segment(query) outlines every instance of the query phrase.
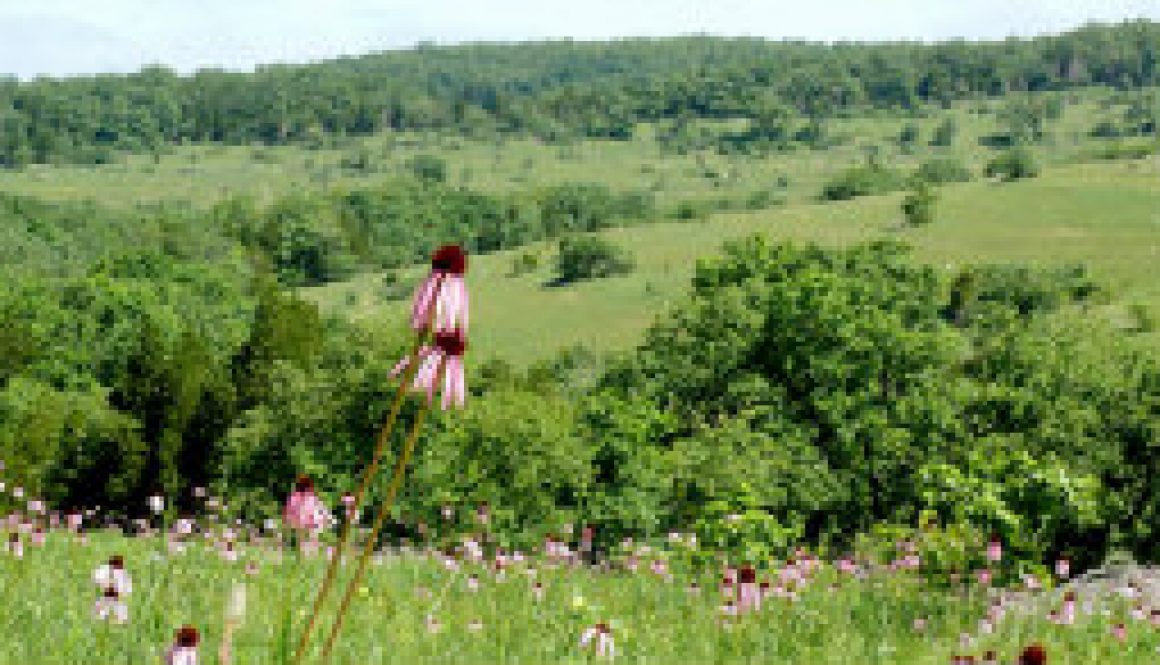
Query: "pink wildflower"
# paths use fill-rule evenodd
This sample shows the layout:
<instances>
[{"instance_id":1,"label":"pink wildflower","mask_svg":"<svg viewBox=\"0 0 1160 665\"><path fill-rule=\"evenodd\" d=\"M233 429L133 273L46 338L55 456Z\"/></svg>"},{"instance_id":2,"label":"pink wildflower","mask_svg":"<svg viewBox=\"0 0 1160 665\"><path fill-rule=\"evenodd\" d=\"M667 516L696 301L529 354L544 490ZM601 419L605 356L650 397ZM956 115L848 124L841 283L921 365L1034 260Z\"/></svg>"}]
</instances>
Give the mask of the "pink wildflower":
<instances>
[{"instance_id":1,"label":"pink wildflower","mask_svg":"<svg viewBox=\"0 0 1160 665\"><path fill-rule=\"evenodd\" d=\"M1075 623L1076 612L1075 597L1074 593L1069 591L1065 594L1062 608L1059 616L1061 624L1069 625Z\"/></svg>"},{"instance_id":2,"label":"pink wildflower","mask_svg":"<svg viewBox=\"0 0 1160 665\"><path fill-rule=\"evenodd\" d=\"M599 657L612 659L615 655L615 647L610 629L606 623L597 623L596 625L585 630L581 637L580 644L581 648L585 648L590 644L594 643L596 655Z\"/></svg>"},{"instance_id":3,"label":"pink wildflower","mask_svg":"<svg viewBox=\"0 0 1160 665\"><path fill-rule=\"evenodd\" d=\"M17 559L23 558L23 545L19 533L13 533L9 534L9 540L7 548L8 552Z\"/></svg>"},{"instance_id":4,"label":"pink wildflower","mask_svg":"<svg viewBox=\"0 0 1160 665\"><path fill-rule=\"evenodd\" d=\"M739 604L738 608L739 612L744 612L760 609L761 599L760 595L756 582L756 571L750 566L745 566L740 571L739 596Z\"/></svg>"},{"instance_id":5,"label":"pink wildflower","mask_svg":"<svg viewBox=\"0 0 1160 665\"><path fill-rule=\"evenodd\" d=\"M313 482L307 476L300 476L296 483L295 491L291 493L285 505L284 512L284 522L291 528L302 531L316 531L328 527L334 520L330 512L314 492Z\"/></svg>"},{"instance_id":6,"label":"pink wildflower","mask_svg":"<svg viewBox=\"0 0 1160 665\"><path fill-rule=\"evenodd\" d=\"M1055 568L1055 574L1061 579L1065 579L1069 577L1070 571L1070 560L1066 557L1062 557L1056 561Z\"/></svg>"},{"instance_id":7,"label":"pink wildflower","mask_svg":"<svg viewBox=\"0 0 1160 665\"><path fill-rule=\"evenodd\" d=\"M988 561L992 562L992 563L1000 561L1002 557L1002 546L997 536L993 535L988 545L986 554Z\"/></svg>"},{"instance_id":8,"label":"pink wildflower","mask_svg":"<svg viewBox=\"0 0 1160 665\"><path fill-rule=\"evenodd\" d=\"M110 619L116 623L122 624L128 622L128 609L120 594L114 586L109 586L102 591L94 606L94 615L97 620L103 620Z\"/></svg>"},{"instance_id":9,"label":"pink wildflower","mask_svg":"<svg viewBox=\"0 0 1160 665\"><path fill-rule=\"evenodd\" d=\"M104 564L95 569L92 578L95 585L102 589L114 588L118 596L129 595L132 591L132 581L124 566L124 558L119 555L114 555Z\"/></svg>"},{"instance_id":10,"label":"pink wildflower","mask_svg":"<svg viewBox=\"0 0 1160 665\"><path fill-rule=\"evenodd\" d=\"M194 627L186 625L177 631L174 642L165 653L165 665L197 665L197 647L200 640L198 632Z\"/></svg>"},{"instance_id":11,"label":"pink wildflower","mask_svg":"<svg viewBox=\"0 0 1160 665\"><path fill-rule=\"evenodd\" d=\"M434 306L434 333L449 332L457 328L466 331L468 326L469 299L464 279L467 265L467 256L458 245L445 245L438 248L433 255L431 272L418 287L413 297L411 325L414 330L421 331L431 328L432 310Z\"/></svg>"},{"instance_id":12,"label":"pink wildflower","mask_svg":"<svg viewBox=\"0 0 1160 665\"><path fill-rule=\"evenodd\" d=\"M461 329L448 332L436 332L433 345L424 345L419 349L418 359L421 364L415 376L413 386L414 390L426 392L429 404L433 400L440 377L438 373L442 365L442 409L446 411L452 402L462 408L465 404L466 394L463 354L468 344ZM411 361L411 357L404 357L392 370L389 376L396 377Z\"/></svg>"},{"instance_id":13,"label":"pink wildflower","mask_svg":"<svg viewBox=\"0 0 1160 665\"><path fill-rule=\"evenodd\" d=\"M1126 626L1122 623L1117 623L1112 627L1111 632L1113 636L1120 641L1124 641L1127 635Z\"/></svg>"}]
</instances>

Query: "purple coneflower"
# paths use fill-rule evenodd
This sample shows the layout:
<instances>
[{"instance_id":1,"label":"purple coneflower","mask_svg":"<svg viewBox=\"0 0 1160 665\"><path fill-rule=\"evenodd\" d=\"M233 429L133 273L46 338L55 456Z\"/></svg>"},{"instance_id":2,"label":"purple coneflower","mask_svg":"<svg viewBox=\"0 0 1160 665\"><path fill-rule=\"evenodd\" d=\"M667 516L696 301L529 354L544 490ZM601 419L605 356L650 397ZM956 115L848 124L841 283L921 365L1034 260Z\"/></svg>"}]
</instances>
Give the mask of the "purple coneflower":
<instances>
[{"instance_id":1,"label":"purple coneflower","mask_svg":"<svg viewBox=\"0 0 1160 665\"><path fill-rule=\"evenodd\" d=\"M738 608L739 612L745 612L760 609L761 599L759 591L756 582L756 571L752 566L746 565L739 572L739 592L738 597L739 603Z\"/></svg>"},{"instance_id":2,"label":"purple coneflower","mask_svg":"<svg viewBox=\"0 0 1160 665\"><path fill-rule=\"evenodd\" d=\"M335 520L319 497L315 494L313 481L305 476L299 476L296 482L295 489L290 495L285 505L283 517L286 525L296 530L314 532L327 527Z\"/></svg>"},{"instance_id":3,"label":"purple coneflower","mask_svg":"<svg viewBox=\"0 0 1160 665\"><path fill-rule=\"evenodd\" d=\"M115 586L109 586L104 589L94 605L94 615L97 620L111 619L116 623L123 624L128 622L128 609L120 594Z\"/></svg>"},{"instance_id":4,"label":"purple coneflower","mask_svg":"<svg viewBox=\"0 0 1160 665\"><path fill-rule=\"evenodd\" d=\"M1002 556L1002 545L997 535L992 535L987 548L986 555L989 562L997 562L1001 560Z\"/></svg>"},{"instance_id":5,"label":"purple coneflower","mask_svg":"<svg viewBox=\"0 0 1160 665\"><path fill-rule=\"evenodd\" d=\"M119 555L114 555L104 564L95 569L92 578L95 585L102 589L114 588L118 596L129 595L132 591L132 581L124 566L124 558Z\"/></svg>"},{"instance_id":6,"label":"purple coneflower","mask_svg":"<svg viewBox=\"0 0 1160 665\"><path fill-rule=\"evenodd\" d=\"M1018 665L1046 665L1047 661L1046 649L1042 645L1036 644L1032 644L1024 649L1019 657Z\"/></svg>"},{"instance_id":7,"label":"purple coneflower","mask_svg":"<svg viewBox=\"0 0 1160 665\"><path fill-rule=\"evenodd\" d=\"M23 545L19 533L14 532L9 535L9 540L7 548L8 552L17 559L23 558Z\"/></svg>"},{"instance_id":8,"label":"purple coneflower","mask_svg":"<svg viewBox=\"0 0 1160 665\"><path fill-rule=\"evenodd\" d=\"M467 331L469 303L468 294L463 277L467 266L467 256L458 245L443 245L433 254L431 271L415 292L412 308L412 328L418 332L428 328L434 306L434 333L447 333L457 329Z\"/></svg>"},{"instance_id":9,"label":"purple coneflower","mask_svg":"<svg viewBox=\"0 0 1160 665\"><path fill-rule=\"evenodd\" d=\"M580 647L584 648L593 643L597 657L605 657L611 659L615 657L615 647L610 629L607 623L598 623L593 626L585 630L580 639Z\"/></svg>"},{"instance_id":10,"label":"purple coneflower","mask_svg":"<svg viewBox=\"0 0 1160 665\"><path fill-rule=\"evenodd\" d=\"M413 389L426 392L429 404L433 400L439 378L438 373L442 364L443 368L442 409L447 410L453 401L461 408L465 405L466 393L463 357L467 344L462 330L457 329L450 332L436 332L433 345L425 345L420 348L418 355L420 366L415 376ZM390 376L397 376L411 361L411 357L404 357L392 370Z\"/></svg>"},{"instance_id":11,"label":"purple coneflower","mask_svg":"<svg viewBox=\"0 0 1160 665\"><path fill-rule=\"evenodd\" d=\"M165 665L197 665L197 647L200 640L198 632L193 626L185 625L176 632L174 641L165 654Z\"/></svg>"}]
</instances>

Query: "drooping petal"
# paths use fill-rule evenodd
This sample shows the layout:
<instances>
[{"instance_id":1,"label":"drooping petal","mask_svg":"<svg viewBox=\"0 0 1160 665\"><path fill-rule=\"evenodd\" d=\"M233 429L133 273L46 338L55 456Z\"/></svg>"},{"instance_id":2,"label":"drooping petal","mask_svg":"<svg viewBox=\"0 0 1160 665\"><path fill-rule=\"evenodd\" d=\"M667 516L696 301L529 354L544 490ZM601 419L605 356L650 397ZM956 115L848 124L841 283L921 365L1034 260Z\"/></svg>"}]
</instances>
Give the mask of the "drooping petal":
<instances>
[{"instance_id":1,"label":"drooping petal","mask_svg":"<svg viewBox=\"0 0 1160 665\"><path fill-rule=\"evenodd\" d=\"M421 330L427 327L433 303L437 294L437 290L444 278L440 272L432 271L417 288L413 298L411 327L416 330Z\"/></svg>"},{"instance_id":2,"label":"drooping petal","mask_svg":"<svg viewBox=\"0 0 1160 665\"><path fill-rule=\"evenodd\" d=\"M469 310L469 299L465 281L462 277L456 280L456 287L459 292L459 317L461 328L464 334L468 332Z\"/></svg>"},{"instance_id":3,"label":"drooping petal","mask_svg":"<svg viewBox=\"0 0 1160 665\"><path fill-rule=\"evenodd\" d=\"M392 379L395 377L401 372L410 364L411 358L410 356L405 356L394 366L389 375ZM422 361L430 354L435 351L434 347L427 345L422 345L417 353L417 357Z\"/></svg>"},{"instance_id":4,"label":"drooping petal","mask_svg":"<svg viewBox=\"0 0 1160 665\"><path fill-rule=\"evenodd\" d=\"M465 375L462 358L456 358L456 369L455 378L456 384L455 391L457 398L457 403L460 408L464 408L466 399L465 379Z\"/></svg>"},{"instance_id":5,"label":"drooping petal","mask_svg":"<svg viewBox=\"0 0 1160 665\"><path fill-rule=\"evenodd\" d=\"M441 404L441 409L445 411L449 408L452 397L452 391L454 384L454 368L456 357L449 357L446 361L443 374Z\"/></svg>"}]
</instances>

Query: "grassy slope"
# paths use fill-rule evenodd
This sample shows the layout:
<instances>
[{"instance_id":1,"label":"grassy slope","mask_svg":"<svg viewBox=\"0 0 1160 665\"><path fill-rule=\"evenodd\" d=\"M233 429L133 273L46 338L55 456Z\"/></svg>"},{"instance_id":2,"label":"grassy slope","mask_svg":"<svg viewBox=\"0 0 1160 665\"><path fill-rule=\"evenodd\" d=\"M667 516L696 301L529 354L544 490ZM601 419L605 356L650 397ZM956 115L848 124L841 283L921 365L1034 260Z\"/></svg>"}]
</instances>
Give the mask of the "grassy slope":
<instances>
[{"instance_id":1,"label":"grassy slope","mask_svg":"<svg viewBox=\"0 0 1160 665\"><path fill-rule=\"evenodd\" d=\"M706 222L657 224L605 232L605 236L634 252L639 266L634 274L557 289L542 286L550 278L551 246L536 245L542 259L540 272L518 277L506 276L516 251L475 258L470 275L473 298L473 345L477 361L492 352L521 364L524 359L543 357L559 346L582 342L600 350L630 347L667 303L683 295L697 258L716 253L724 240L762 232L774 239L813 240L830 245L843 245L862 240L887 237L902 239L914 245L919 258L947 268L971 262L1031 261L1044 265L1081 261L1089 264L1096 276L1114 288L1120 306L1140 301L1160 313L1160 164L1154 160L1059 166L1033 181L1003 184L980 181L942 188L936 223L923 229L903 228L899 210L900 194L860 199L844 203L795 205L769 211L718 215ZM354 280L303 291L330 311L346 311L355 318L380 318L388 324L401 324L406 302L385 303L380 300L380 275L370 273ZM422 268L404 274L404 280L417 280Z\"/></svg>"},{"instance_id":2,"label":"grassy slope","mask_svg":"<svg viewBox=\"0 0 1160 665\"><path fill-rule=\"evenodd\" d=\"M245 192L266 200L297 190L373 184L384 173L401 172L409 159L424 152L439 155L447 161L449 182L489 192L523 190L540 185L571 181L600 182L614 188L653 191L664 206L681 200L726 197L741 199L753 191L773 189L780 175L789 176L789 201L811 200L835 171L864 161L864 145L879 144L883 163L908 169L934 155L962 158L977 174L995 151L977 145L977 137L998 130L996 115L970 113L975 107L1001 108L1004 99L959 104L949 111L931 109L928 117L911 120L883 116L831 121L829 133L849 139L845 144L821 152L804 149L757 159L706 154L701 157L662 155L653 137L655 128L642 124L631 142L586 141L567 147L544 145L532 140L506 140L500 143L433 136L386 134L350 142L349 148L308 151L299 147L257 148L242 146L184 146L154 162L152 156L126 156L120 164L95 167L63 167L35 166L18 172L0 171L0 191L18 192L49 199L93 199L105 205L120 206L164 199L182 199L204 208L230 193ZM1037 148L1040 158L1049 163L1068 161L1100 144L1084 135L1098 119L1119 115L1119 110L1101 110L1097 102L1109 93L1093 89L1083 93L1082 103L1066 106L1062 118L1048 124L1049 141ZM948 115L955 118L960 133L951 148L930 148L925 145L935 127ZM382 170L364 175L338 167L340 160L363 147ZM920 126L922 142L914 154L902 155L893 141L902 126L912 121ZM721 179L704 178L702 166L729 176Z\"/></svg>"}]
</instances>

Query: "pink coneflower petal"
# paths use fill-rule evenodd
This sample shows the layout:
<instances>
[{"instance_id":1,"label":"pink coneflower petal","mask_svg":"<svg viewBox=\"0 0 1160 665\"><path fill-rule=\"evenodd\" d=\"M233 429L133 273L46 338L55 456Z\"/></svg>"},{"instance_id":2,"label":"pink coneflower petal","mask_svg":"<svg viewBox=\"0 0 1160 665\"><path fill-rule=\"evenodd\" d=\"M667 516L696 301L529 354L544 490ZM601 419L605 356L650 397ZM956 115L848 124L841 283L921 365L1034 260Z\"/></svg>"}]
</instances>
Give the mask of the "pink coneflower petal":
<instances>
[{"instance_id":1,"label":"pink coneflower petal","mask_svg":"<svg viewBox=\"0 0 1160 665\"><path fill-rule=\"evenodd\" d=\"M436 290L443 280L443 276L435 272L431 272L417 288L413 298L411 325L414 330L421 330L425 328L430 316L430 310L436 295Z\"/></svg>"}]
</instances>

